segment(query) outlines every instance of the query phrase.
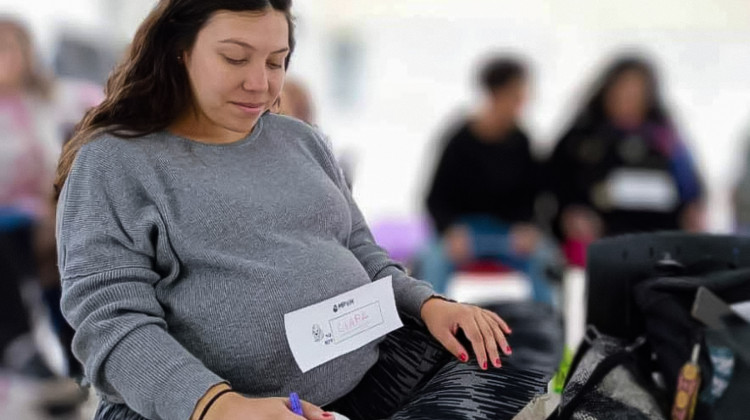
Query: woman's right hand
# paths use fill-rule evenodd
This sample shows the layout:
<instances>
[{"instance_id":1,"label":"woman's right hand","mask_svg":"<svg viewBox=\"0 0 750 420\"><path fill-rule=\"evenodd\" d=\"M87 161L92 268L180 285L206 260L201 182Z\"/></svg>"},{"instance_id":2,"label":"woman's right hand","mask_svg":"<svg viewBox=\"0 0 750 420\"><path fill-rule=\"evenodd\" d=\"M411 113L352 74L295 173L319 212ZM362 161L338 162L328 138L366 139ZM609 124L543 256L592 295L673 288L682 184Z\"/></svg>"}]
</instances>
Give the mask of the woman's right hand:
<instances>
[{"instance_id":1,"label":"woman's right hand","mask_svg":"<svg viewBox=\"0 0 750 420\"><path fill-rule=\"evenodd\" d=\"M318 407L305 401L301 401L305 416L300 416L291 411L291 406L287 398L247 398L235 392L221 396L210 408L203 420L298 420L302 419L313 420L333 420L334 416Z\"/></svg>"}]
</instances>

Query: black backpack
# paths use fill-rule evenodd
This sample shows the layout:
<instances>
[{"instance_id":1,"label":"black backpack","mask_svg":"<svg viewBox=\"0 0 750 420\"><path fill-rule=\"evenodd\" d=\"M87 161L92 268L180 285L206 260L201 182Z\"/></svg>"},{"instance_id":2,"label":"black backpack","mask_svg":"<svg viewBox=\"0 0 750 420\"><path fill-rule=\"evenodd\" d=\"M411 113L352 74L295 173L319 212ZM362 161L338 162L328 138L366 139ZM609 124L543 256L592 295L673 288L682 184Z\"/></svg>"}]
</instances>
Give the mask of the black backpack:
<instances>
[{"instance_id":1,"label":"black backpack","mask_svg":"<svg viewBox=\"0 0 750 420\"><path fill-rule=\"evenodd\" d=\"M739 237L669 233L630 235L602 240L590 246L587 270L589 288L588 323L593 326L578 352L564 391L561 406L552 418L576 418L578 413L594 410L586 418L663 419L647 410L628 416L628 410L644 400L619 401L620 406L606 405L614 400L602 385L616 370L628 372L627 378L619 380L632 391L648 393L661 408L663 417L667 415L674 397L679 371L689 359L696 343L701 347L699 362L703 375L702 392L696 411L696 419L744 419L750 411L750 379L746 352L750 347L750 325L732 327L732 332L725 328L711 329L692 317L691 311L699 289L704 287L729 304L750 300L750 239ZM732 354L733 376L725 379L727 388L718 399L705 398L713 392L714 373L712 357L718 348ZM598 358L586 357L592 352L601 354ZM654 372L660 381L654 382Z\"/></svg>"}]
</instances>

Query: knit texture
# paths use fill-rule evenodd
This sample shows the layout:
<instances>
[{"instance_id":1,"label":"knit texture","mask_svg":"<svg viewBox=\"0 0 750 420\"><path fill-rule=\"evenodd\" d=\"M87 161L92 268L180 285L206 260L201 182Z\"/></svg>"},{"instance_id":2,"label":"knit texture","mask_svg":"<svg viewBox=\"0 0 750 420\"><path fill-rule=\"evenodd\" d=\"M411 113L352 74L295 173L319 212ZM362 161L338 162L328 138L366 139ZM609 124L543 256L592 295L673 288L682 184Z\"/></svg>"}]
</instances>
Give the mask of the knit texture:
<instances>
[{"instance_id":1,"label":"knit texture","mask_svg":"<svg viewBox=\"0 0 750 420\"><path fill-rule=\"evenodd\" d=\"M149 419L186 420L199 399L213 385L226 380L238 391L253 397L284 396L293 391L314 404L325 405L350 392L379 357L376 341L303 374L295 363L285 337L283 315L350 290L391 274L398 310L418 317L422 303L434 293L428 284L411 278L377 246L343 179L341 172L321 136L307 125L289 118L265 113L247 138L227 145L208 145L162 132L127 141L107 134L81 148L62 193L58 209L58 249L63 288L62 312L76 330L74 353L84 363L87 376L107 401L125 404Z\"/></svg>"}]
</instances>

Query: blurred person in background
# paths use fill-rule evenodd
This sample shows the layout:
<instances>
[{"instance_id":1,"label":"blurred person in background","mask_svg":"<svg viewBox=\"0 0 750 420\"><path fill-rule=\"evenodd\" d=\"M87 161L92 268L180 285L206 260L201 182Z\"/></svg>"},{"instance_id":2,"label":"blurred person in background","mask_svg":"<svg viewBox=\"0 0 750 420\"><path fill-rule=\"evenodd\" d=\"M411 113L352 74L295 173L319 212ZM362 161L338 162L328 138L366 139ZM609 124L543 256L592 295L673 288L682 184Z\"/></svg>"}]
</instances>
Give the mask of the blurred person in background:
<instances>
[{"instance_id":1,"label":"blurred person in background","mask_svg":"<svg viewBox=\"0 0 750 420\"><path fill-rule=\"evenodd\" d=\"M62 316L60 309L61 287L56 259L53 189L55 168L62 144L86 109L98 103L102 97L101 86L79 80L55 80L44 73L37 61L30 34L22 24L12 18L2 18L0 22L0 284L1 311L8 316L0 316L0 354L5 353L6 367L22 370L38 376L52 376L51 372L39 356L31 340L28 310L37 304L35 297L26 292L21 299L22 285L34 284L41 286L41 297L46 304L53 331L58 335L66 358L66 373L74 377L79 377L83 371L71 352L73 331ZM33 287L22 290L39 290Z\"/></svg>"},{"instance_id":2,"label":"blurred person in background","mask_svg":"<svg viewBox=\"0 0 750 420\"><path fill-rule=\"evenodd\" d=\"M279 101L276 105L274 111L280 114L296 118L314 127L318 128L315 112L314 102L310 91L306 85L300 80L291 78L285 80L280 96ZM356 165L356 153L352 150L345 150L336 157L341 168L350 191L353 187L353 183L354 169Z\"/></svg>"},{"instance_id":3,"label":"blurred person in background","mask_svg":"<svg viewBox=\"0 0 750 420\"><path fill-rule=\"evenodd\" d=\"M584 265L586 245L599 237L629 233L665 230L701 231L705 228L702 185L692 157L662 101L661 92L655 71L649 62L639 57L624 57L615 61L605 72L573 122L572 126L558 142L550 159L546 178L558 201L557 229L564 242L567 256L573 265Z\"/></svg>"},{"instance_id":4,"label":"blurred person in background","mask_svg":"<svg viewBox=\"0 0 750 420\"><path fill-rule=\"evenodd\" d=\"M296 79L288 78L285 82L280 95L278 113L296 118L310 125L315 125L315 115L313 103L311 95L307 87L300 81Z\"/></svg>"},{"instance_id":5,"label":"blurred person in background","mask_svg":"<svg viewBox=\"0 0 750 420\"><path fill-rule=\"evenodd\" d=\"M20 23L8 18L0 18L0 302L0 354L6 368L23 370L36 375L46 376L50 374L38 355L31 338L31 327L21 294L22 286L26 281L37 281L39 274L37 256L38 244L45 242L45 236L54 236L54 230L49 229L54 214L51 208L55 165L61 144L57 135L52 107L52 84L37 64L29 33Z\"/></svg>"},{"instance_id":6,"label":"blurred person in background","mask_svg":"<svg viewBox=\"0 0 750 420\"><path fill-rule=\"evenodd\" d=\"M529 80L528 71L524 63L514 58L498 57L487 62L480 72L479 80L485 99L475 114L466 118L450 131L444 140L442 152L426 200L427 209L439 236L429 247L419 264L423 277L434 285L437 291L444 292L453 273L464 264L479 260L495 260L527 274L532 282L535 301L551 302L546 271L555 259L554 247L545 240L542 231L534 222L534 204L539 192L539 165L532 155L529 138L519 123L527 98Z\"/></svg>"}]
</instances>

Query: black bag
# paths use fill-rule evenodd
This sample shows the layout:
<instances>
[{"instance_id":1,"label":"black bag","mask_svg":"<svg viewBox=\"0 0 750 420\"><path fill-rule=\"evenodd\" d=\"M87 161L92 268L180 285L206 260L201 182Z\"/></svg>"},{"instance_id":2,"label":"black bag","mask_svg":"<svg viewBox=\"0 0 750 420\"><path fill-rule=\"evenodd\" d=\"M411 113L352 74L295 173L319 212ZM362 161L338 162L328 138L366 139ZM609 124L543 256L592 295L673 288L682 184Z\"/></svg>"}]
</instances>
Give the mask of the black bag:
<instances>
[{"instance_id":1,"label":"black bag","mask_svg":"<svg viewBox=\"0 0 750 420\"><path fill-rule=\"evenodd\" d=\"M691 312L699 287L704 287L726 301L732 302L750 299L750 269L727 269L723 267L719 270L708 266L700 268L676 268L677 272L672 275L644 281L635 287L635 299L642 315L646 321L645 332L649 345L655 357L656 367L664 379L664 384L670 396L675 395L679 372L682 367L691 357L691 351L695 344L700 345L700 356L698 362L702 376L701 390L702 394L711 384L714 373L713 364L710 357L711 349L706 342L706 326L692 317ZM704 398L698 401L694 418L703 420L717 418L713 405ZM684 277L681 272L695 273Z\"/></svg>"},{"instance_id":2,"label":"black bag","mask_svg":"<svg viewBox=\"0 0 750 420\"><path fill-rule=\"evenodd\" d=\"M643 373L649 375L654 371L662 376L669 403L673 399L679 372L683 365L688 362L695 343L701 346L699 362L703 378L700 391L705 391L713 382L713 364L710 357L711 351L705 340L706 326L692 317L691 310L699 288L706 288L728 303L750 300L750 238L743 237L703 235L670 232L650 234L628 235L602 240L590 247L587 271L589 279L589 299L588 322L607 334L630 340L637 336L645 336L647 345L644 349L654 355L654 366L643 365ZM714 416L716 408L711 401L701 398L696 409L696 419L725 418ZM736 379L732 386L747 389L748 384ZM739 364L738 373L744 372Z\"/></svg>"}]
</instances>

